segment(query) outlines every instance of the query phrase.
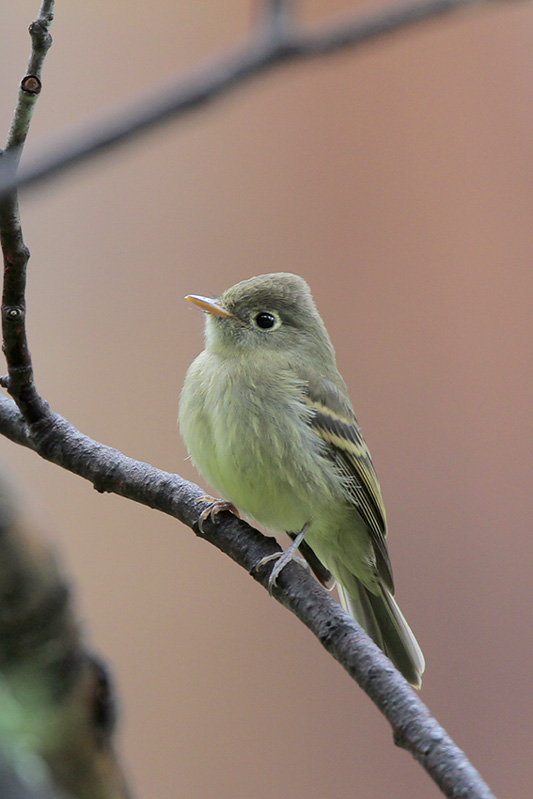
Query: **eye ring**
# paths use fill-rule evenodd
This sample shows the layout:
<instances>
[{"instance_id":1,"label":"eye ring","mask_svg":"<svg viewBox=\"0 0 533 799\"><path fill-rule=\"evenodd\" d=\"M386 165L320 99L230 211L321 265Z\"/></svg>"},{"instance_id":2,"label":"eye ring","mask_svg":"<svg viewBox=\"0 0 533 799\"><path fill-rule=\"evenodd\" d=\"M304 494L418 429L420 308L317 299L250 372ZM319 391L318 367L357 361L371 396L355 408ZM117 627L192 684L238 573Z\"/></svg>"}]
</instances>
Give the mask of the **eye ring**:
<instances>
[{"instance_id":1,"label":"eye ring","mask_svg":"<svg viewBox=\"0 0 533 799\"><path fill-rule=\"evenodd\" d=\"M277 313L268 311L260 311L252 315L252 322L254 326L262 331L267 332L277 329L281 325L281 321Z\"/></svg>"}]
</instances>

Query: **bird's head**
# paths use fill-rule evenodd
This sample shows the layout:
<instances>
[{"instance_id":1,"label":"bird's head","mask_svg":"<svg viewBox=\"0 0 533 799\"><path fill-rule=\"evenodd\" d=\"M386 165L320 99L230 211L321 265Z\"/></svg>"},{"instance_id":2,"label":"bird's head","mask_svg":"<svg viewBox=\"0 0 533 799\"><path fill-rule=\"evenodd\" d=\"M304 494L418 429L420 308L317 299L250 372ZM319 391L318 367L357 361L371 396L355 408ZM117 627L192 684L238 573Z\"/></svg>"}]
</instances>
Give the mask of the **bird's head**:
<instances>
[{"instance_id":1,"label":"bird's head","mask_svg":"<svg viewBox=\"0 0 533 799\"><path fill-rule=\"evenodd\" d=\"M282 352L293 358L299 356L331 359L333 350L329 337L313 300L309 287L303 278L289 273L275 273L253 277L228 288L217 300L197 295L188 295L187 299L206 313L206 345L208 350L230 357L248 357L252 355L261 360L263 353Z\"/></svg>"}]
</instances>

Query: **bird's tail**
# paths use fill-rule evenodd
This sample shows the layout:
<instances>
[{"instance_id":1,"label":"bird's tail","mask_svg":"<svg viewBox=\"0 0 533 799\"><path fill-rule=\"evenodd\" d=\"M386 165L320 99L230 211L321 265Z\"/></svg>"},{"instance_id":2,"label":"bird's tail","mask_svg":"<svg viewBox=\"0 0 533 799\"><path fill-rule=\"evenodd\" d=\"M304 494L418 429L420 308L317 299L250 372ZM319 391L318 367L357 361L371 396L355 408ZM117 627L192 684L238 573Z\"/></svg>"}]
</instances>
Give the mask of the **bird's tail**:
<instances>
[{"instance_id":1,"label":"bird's tail","mask_svg":"<svg viewBox=\"0 0 533 799\"><path fill-rule=\"evenodd\" d=\"M421 677L425 667L424 656L411 630L391 593L382 585L377 586L379 593L373 593L360 582L355 576L350 574L348 579L343 579L343 584L338 584L339 592L343 606L358 621L368 634L390 659L410 684L417 688L421 688Z\"/></svg>"}]
</instances>

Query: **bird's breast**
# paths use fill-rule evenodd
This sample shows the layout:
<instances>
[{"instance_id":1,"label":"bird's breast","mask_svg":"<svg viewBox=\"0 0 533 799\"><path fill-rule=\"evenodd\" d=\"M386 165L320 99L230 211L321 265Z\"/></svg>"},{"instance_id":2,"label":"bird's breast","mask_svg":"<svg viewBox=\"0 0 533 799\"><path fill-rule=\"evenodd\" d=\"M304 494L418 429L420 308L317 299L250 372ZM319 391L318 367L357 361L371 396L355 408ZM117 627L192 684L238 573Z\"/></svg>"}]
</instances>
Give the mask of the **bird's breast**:
<instances>
[{"instance_id":1,"label":"bird's breast","mask_svg":"<svg viewBox=\"0 0 533 799\"><path fill-rule=\"evenodd\" d=\"M230 501L240 510L273 530L299 531L305 523L322 514L323 506L339 498L338 478L321 442L309 425L309 409L303 401L305 386L292 375L281 371L271 375L238 363L216 359L204 351L189 369L180 400L180 428L188 450L198 470L219 494Z\"/></svg>"}]
</instances>

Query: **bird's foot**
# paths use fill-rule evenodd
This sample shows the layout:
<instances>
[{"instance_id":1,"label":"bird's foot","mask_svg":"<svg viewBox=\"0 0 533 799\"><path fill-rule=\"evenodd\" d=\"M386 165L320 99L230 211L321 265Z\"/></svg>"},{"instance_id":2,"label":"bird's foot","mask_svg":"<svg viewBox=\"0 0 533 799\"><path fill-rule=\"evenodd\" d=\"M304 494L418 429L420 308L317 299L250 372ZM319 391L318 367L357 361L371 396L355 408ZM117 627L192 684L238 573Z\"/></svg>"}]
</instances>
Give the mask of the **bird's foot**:
<instances>
[{"instance_id":1,"label":"bird's foot","mask_svg":"<svg viewBox=\"0 0 533 799\"><path fill-rule=\"evenodd\" d=\"M303 567L308 568L308 564L302 557L297 554L298 549L304 538L309 528L309 523L306 523L289 547L281 553L278 552L263 558L255 565L254 571L271 561L277 561L272 569L268 579L268 589L270 594L272 594L273 589L277 584L278 577L282 570L292 561L299 563Z\"/></svg>"},{"instance_id":2,"label":"bird's foot","mask_svg":"<svg viewBox=\"0 0 533 799\"><path fill-rule=\"evenodd\" d=\"M208 517L213 524L215 522L215 518L220 512L227 511L233 513L236 517L240 518L240 515L236 507L230 502L226 500L214 498L207 495L198 498L194 501L197 503L205 501L209 502L209 506L202 512L198 520L198 529L203 533L203 526Z\"/></svg>"}]
</instances>

